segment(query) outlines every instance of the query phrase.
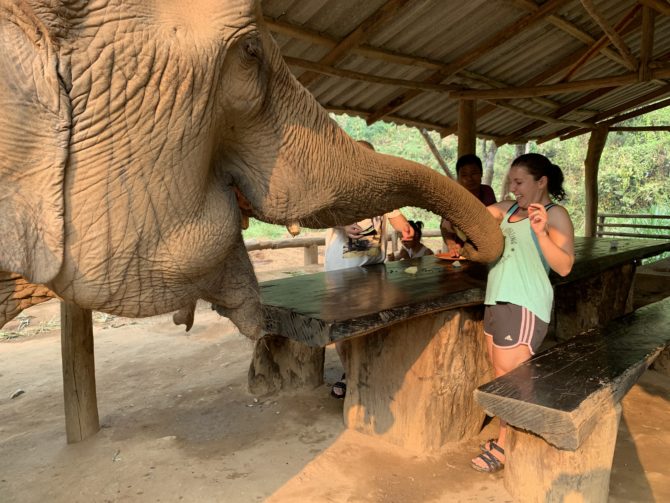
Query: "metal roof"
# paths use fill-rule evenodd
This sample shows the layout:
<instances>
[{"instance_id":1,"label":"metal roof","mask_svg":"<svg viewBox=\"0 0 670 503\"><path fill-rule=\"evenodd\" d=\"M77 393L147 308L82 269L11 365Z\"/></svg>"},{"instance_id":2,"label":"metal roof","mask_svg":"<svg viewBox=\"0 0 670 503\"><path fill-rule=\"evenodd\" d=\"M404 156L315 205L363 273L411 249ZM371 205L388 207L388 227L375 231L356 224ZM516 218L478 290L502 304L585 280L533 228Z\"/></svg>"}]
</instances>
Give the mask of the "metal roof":
<instances>
[{"instance_id":1,"label":"metal roof","mask_svg":"<svg viewBox=\"0 0 670 503\"><path fill-rule=\"evenodd\" d=\"M294 75L306 86L327 110L364 117L370 123L383 120L435 130L444 135L456 132L460 99L476 99L478 135L505 143L568 137L603 124L615 124L620 116L633 110L643 111L670 104L670 2L666 0L315 0L262 0L264 17Z\"/></svg>"}]
</instances>

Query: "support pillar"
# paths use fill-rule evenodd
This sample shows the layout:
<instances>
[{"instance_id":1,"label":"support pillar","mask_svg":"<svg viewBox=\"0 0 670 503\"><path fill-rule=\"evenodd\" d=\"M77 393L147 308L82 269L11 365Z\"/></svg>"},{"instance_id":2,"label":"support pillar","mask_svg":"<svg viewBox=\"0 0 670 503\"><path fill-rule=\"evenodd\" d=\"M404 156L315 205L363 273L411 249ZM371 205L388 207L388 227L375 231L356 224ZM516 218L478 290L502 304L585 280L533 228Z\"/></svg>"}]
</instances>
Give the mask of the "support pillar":
<instances>
[{"instance_id":1,"label":"support pillar","mask_svg":"<svg viewBox=\"0 0 670 503\"><path fill-rule=\"evenodd\" d=\"M91 310L79 308L76 304L61 302L61 345L66 433L68 443L75 443L95 434L99 429L99 421L96 392L92 316Z\"/></svg>"},{"instance_id":2,"label":"support pillar","mask_svg":"<svg viewBox=\"0 0 670 503\"><path fill-rule=\"evenodd\" d=\"M283 389L293 390L302 388L313 389L323 384L324 362L325 349L321 347L311 347L284 337L275 335L268 335L256 341L252 359L248 373L248 385L250 393L257 395L264 395L277 392Z\"/></svg>"},{"instance_id":3,"label":"support pillar","mask_svg":"<svg viewBox=\"0 0 670 503\"><path fill-rule=\"evenodd\" d=\"M318 264L318 245L313 245L309 246L304 246L304 266Z\"/></svg>"},{"instance_id":4,"label":"support pillar","mask_svg":"<svg viewBox=\"0 0 670 503\"><path fill-rule=\"evenodd\" d=\"M597 177L600 158L605 145L609 131L607 127L599 127L594 129L590 136L585 164L585 237L595 237L597 225L598 197Z\"/></svg>"},{"instance_id":5,"label":"support pillar","mask_svg":"<svg viewBox=\"0 0 670 503\"><path fill-rule=\"evenodd\" d=\"M494 376L486 352L486 337L483 331L483 306L471 306L444 311L407 320L364 336L344 341L344 350L348 356L346 361L347 391L344 404L344 420L348 428L419 453L437 452L447 443L462 441L476 436L486 415L475 399L474 390Z\"/></svg>"},{"instance_id":6,"label":"support pillar","mask_svg":"<svg viewBox=\"0 0 670 503\"><path fill-rule=\"evenodd\" d=\"M506 454L506 463L504 471L504 485L515 501L534 503L560 503L569 502L607 503L611 470L621 412L621 405L605 406L596 428L576 451L562 450L546 442L543 438L513 427L508 427L508 434L505 448Z\"/></svg>"},{"instance_id":7,"label":"support pillar","mask_svg":"<svg viewBox=\"0 0 670 503\"><path fill-rule=\"evenodd\" d=\"M476 154L476 101L461 99L459 103L458 130L458 157L467 154Z\"/></svg>"}]
</instances>

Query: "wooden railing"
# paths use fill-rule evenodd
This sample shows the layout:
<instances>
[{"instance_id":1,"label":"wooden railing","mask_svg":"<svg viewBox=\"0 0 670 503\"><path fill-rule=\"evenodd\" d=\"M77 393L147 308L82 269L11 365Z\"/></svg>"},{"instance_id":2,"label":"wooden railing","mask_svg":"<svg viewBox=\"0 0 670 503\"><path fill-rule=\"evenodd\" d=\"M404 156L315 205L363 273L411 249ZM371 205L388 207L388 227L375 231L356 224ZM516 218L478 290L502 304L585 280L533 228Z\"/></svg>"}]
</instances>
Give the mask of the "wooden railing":
<instances>
[{"instance_id":1,"label":"wooden railing","mask_svg":"<svg viewBox=\"0 0 670 503\"><path fill-rule=\"evenodd\" d=\"M264 250L269 249L304 248L304 265L309 265L318 264L318 246L325 246L325 237L296 237L296 238L277 240L257 240L255 239L245 240L245 246L248 251ZM394 252L398 250L399 233L393 232L388 237L392 244L392 251ZM423 230L423 237L439 237L441 235L439 230Z\"/></svg>"},{"instance_id":2,"label":"wooden railing","mask_svg":"<svg viewBox=\"0 0 670 503\"><path fill-rule=\"evenodd\" d=\"M670 222L670 215L619 214L609 213L599 213L596 234L597 237L623 237L663 239L670 239L670 225L660 225L661 222ZM651 223L631 223L631 221L638 219L653 222ZM654 232L638 232L643 229L656 231ZM611 222L606 222L608 218ZM632 231L628 233L628 228Z\"/></svg>"}]
</instances>

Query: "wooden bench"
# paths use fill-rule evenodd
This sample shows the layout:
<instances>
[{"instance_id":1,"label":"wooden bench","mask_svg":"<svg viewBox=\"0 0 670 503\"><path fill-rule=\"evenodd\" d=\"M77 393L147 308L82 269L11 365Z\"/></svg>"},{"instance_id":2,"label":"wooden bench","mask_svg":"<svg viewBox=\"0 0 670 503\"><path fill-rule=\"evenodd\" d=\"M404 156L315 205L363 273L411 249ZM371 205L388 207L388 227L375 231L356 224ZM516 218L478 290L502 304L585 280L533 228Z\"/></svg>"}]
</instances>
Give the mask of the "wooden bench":
<instances>
[{"instance_id":1,"label":"wooden bench","mask_svg":"<svg viewBox=\"0 0 670 503\"><path fill-rule=\"evenodd\" d=\"M507 421L510 426L507 439L504 478L506 488L514 498L524 502L563 501L566 496L581 495L582 499L574 501L607 502L610 475L621 409L619 402L663 349L670 344L670 297L662 301L644 307L622 318L610 322L604 327L586 332L544 351L510 373L480 387L475 392L476 399L487 412Z\"/></svg>"}]
</instances>

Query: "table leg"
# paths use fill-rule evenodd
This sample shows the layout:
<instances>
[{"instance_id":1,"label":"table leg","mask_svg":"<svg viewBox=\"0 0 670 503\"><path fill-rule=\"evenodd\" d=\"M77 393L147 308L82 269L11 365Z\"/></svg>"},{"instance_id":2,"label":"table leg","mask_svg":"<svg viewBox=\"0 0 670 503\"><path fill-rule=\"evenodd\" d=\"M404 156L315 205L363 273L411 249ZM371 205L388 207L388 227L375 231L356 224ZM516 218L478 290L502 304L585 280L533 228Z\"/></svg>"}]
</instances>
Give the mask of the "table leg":
<instances>
[{"instance_id":1,"label":"table leg","mask_svg":"<svg viewBox=\"0 0 670 503\"><path fill-rule=\"evenodd\" d=\"M423 452L437 451L447 442L457 442L475 435L480 431L485 415L474 399L473 393L476 387L490 380L494 376L486 352L486 343L482 328L483 306L476 306L445 311L409 320L380 331L347 341L347 393L344 406L345 423L350 428L385 440L411 450Z\"/></svg>"},{"instance_id":2,"label":"table leg","mask_svg":"<svg viewBox=\"0 0 670 503\"><path fill-rule=\"evenodd\" d=\"M274 393L282 389L315 388L323 384L324 360L325 349L311 347L281 336L271 335L262 338L255 343L254 351L248 374L248 382L249 390L252 394L259 395Z\"/></svg>"}]
</instances>

